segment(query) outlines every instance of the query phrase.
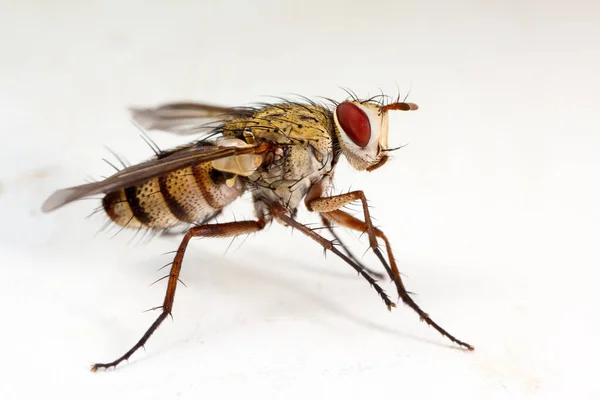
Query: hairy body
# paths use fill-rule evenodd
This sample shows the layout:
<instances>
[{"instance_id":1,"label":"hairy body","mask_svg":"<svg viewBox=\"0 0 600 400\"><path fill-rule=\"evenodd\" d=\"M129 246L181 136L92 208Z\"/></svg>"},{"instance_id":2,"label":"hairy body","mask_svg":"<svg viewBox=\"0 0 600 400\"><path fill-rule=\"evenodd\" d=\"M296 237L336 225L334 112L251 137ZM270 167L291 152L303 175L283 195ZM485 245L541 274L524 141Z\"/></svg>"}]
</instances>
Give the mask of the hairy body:
<instances>
[{"instance_id":1,"label":"hairy body","mask_svg":"<svg viewBox=\"0 0 600 400\"><path fill-rule=\"evenodd\" d=\"M324 224L336 239L332 226L337 225L367 233L370 247L380 260L403 302L413 309L424 321L453 342L470 350L472 346L457 339L433 321L412 299L404 286L388 240L384 233L373 226L364 192L354 191L334 196L328 194L338 160L343 154L354 169L372 171L382 166L388 159L388 110L417 110L416 104L395 101L384 105L383 98L362 100L354 98L340 103L333 102L334 108L308 101L304 103L284 102L253 108L225 108L201 104L177 103L156 108L134 110L134 118L146 129L159 129L181 134L196 133L207 126L197 124L198 120L209 119L216 121L204 139L171 150L158 152L154 159L126 168L102 181L60 190L48 198L42 207L44 211L50 211L77 199L103 192L103 208L112 221L127 228L169 229L183 224L192 225L184 236L174 258L168 278L167 291L160 315L142 337L130 350L112 362L95 364L91 370L115 366L127 359L143 345L171 312L184 254L190 239L194 237L231 237L260 231L273 220L296 229L341 258L359 273L375 289L390 311L395 305L375 280L379 275L366 267L343 246L339 248L334 243L295 219L298 208L303 202L308 210L319 213ZM247 191L251 191L256 220L221 223L210 223L223 209ZM361 201L363 220L342 211L343 206L355 201ZM378 239L384 242L386 256L380 251Z\"/></svg>"}]
</instances>

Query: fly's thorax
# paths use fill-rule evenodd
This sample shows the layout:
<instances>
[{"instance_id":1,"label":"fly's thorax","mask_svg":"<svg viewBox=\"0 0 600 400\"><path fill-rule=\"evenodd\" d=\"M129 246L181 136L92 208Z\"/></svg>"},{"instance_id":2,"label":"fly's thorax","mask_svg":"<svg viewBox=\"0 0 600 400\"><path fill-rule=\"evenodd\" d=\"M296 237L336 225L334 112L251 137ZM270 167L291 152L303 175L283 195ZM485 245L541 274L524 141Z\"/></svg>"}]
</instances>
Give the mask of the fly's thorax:
<instances>
[{"instance_id":1,"label":"fly's thorax","mask_svg":"<svg viewBox=\"0 0 600 400\"><path fill-rule=\"evenodd\" d=\"M284 103L268 106L256 111L252 116L234 119L223 126L223 136L228 137L234 137L249 142L249 137L257 141L266 140L270 142L285 145L298 145L311 146L324 155L332 150L333 116L330 110L322 106L306 104Z\"/></svg>"},{"instance_id":2,"label":"fly's thorax","mask_svg":"<svg viewBox=\"0 0 600 400\"><path fill-rule=\"evenodd\" d=\"M271 206L277 204L289 210L291 215L295 214L297 209L313 186L325 180L329 181L328 177L333 173L334 166L333 157L322 157L314 148L298 145L291 145L283 148L283 155L257 171L249 180L253 186L253 195L257 217L267 221L271 219L270 214Z\"/></svg>"},{"instance_id":3,"label":"fly's thorax","mask_svg":"<svg viewBox=\"0 0 600 400\"><path fill-rule=\"evenodd\" d=\"M234 175L215 169L209 162L177 170L165 175L149 180L142 184L130 187L109 193L103 198L103 206L108 216L119 225L132 228L143 227L162 229L168 228L185 223L203 222L218 214L222 209L240 196L245 189L243 181L237 180L228 185L228 180Z\"/></svg>"},{"instance_id":4,"label":"fly's thorax","mask_svg":"<svg viewBox=\"0 0 600 400\"><path fill-rule=\"evenodd\" d=\"M334 149L333 126L333 115L329 109L315 104L282 103L265 107L255 112L252 116L235 119L224 125L223 132L224 137L233 137L246 142L257 142L266 141L274 145L274 150L263 157L262 164L247 180L251 183L258 218L270 220L270 206L277 204L287 208L293 214L312 186L332 171L337 159ZM226 168L220 164L218 168Z\"/></svg>"}]
</instances>

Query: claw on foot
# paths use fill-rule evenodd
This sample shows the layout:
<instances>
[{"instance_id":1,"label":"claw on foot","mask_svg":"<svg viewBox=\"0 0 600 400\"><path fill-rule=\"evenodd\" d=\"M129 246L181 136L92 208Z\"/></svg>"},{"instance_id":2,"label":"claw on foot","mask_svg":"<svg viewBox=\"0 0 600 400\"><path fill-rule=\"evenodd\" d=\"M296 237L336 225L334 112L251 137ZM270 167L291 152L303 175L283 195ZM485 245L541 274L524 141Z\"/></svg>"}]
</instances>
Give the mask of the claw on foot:
<instances>
[{"instance_id":1,"label":"claw on foot","mask_svg":"<svg viewBox=\"0 0 600 400\"><path fill-rule=\"evenodd\" d=\"M118 364L119 363L115 364L116 363L107 364L95 363L97 364L93 364L90 370L95 373L96 372L100 369L102 369L106 370L111 367L116 368L116 367Z\"/></svg>"}]
</instances>

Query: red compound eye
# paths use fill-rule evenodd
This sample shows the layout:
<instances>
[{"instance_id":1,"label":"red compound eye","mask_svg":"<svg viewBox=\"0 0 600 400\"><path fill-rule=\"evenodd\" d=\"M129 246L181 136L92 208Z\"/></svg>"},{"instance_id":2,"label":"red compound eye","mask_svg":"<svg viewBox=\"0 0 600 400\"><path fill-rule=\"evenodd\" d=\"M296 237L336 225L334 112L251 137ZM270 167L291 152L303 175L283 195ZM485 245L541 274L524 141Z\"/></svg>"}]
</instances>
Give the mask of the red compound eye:
<instances>
[{"instance_id":1,"label":"red compound eye","mask_svg":"<svg viewBox=\"0 0 600 400\"><path fill-rule=\"evenodd\" d=\"M356 105L350 102L343 102L337 106L336 113L338 121L345 132L356 145L360 147L365 147L369 142L371 135L371 129L368 117L363 110L362 110Z\"/></svg>"}]
</instances>

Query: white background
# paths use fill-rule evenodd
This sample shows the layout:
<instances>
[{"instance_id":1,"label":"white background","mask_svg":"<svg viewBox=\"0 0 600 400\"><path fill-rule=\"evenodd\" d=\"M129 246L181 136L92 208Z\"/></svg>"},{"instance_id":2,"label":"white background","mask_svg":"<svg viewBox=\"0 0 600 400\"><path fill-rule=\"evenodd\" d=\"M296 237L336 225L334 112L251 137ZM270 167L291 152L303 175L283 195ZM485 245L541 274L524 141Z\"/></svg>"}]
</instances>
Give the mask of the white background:
<instances>
[{"instance_id":1,"label":"white background","mask_svg":"<svg viewBox=\"0 0 600 400\"><path fill-rule=\"evenodd\" d=\"M0 16L0 237L1 267L0 398L122 399L323 398L600 399L598 302L600 223L599 201L600 9L594 1L386 2L309 0L295 3L275 1L222 2L96 1L3 1ZM137 162L152 154L128 119L126 107L189 99L236 106L269 99L262 95L302 94L346 98L340 86L350 87L361 95L407 93L421 110L391 116L390 144L408 144L382 169L370 174L353 172L344 161L337 168L337 189L363 189L372 203L374 216L392 241L408 287L425 310L452 333L476 346L475 353L458 350L403 305L389 314L373 290L346 265L304 237L276 225L244 241L238 239L224 256L229 240L195 240L189 248L181 277L188 286L178 290L173 315L130 362L109 373L89 373L90 363L114 360L136 341L157 315L140 312L162 302L165 282L149 287L178 244L178 238L144 240L114 229L96 234L106 220L101 214L85 219L99 201L85 200L45 216L40 211L41 202L56 188L75 185L111 172L101 157L111 157L104 145ZM342 230L343 236L361 256L367 247L365 238ZM253 217L248 200L220 219ZM175 139L165 134L151 135L161 146L170 147ZM375 257L365 254L364 261L379 269ZM301 218L314 223L315 218L302 211Z\"/></svg>"}]
</instances>

